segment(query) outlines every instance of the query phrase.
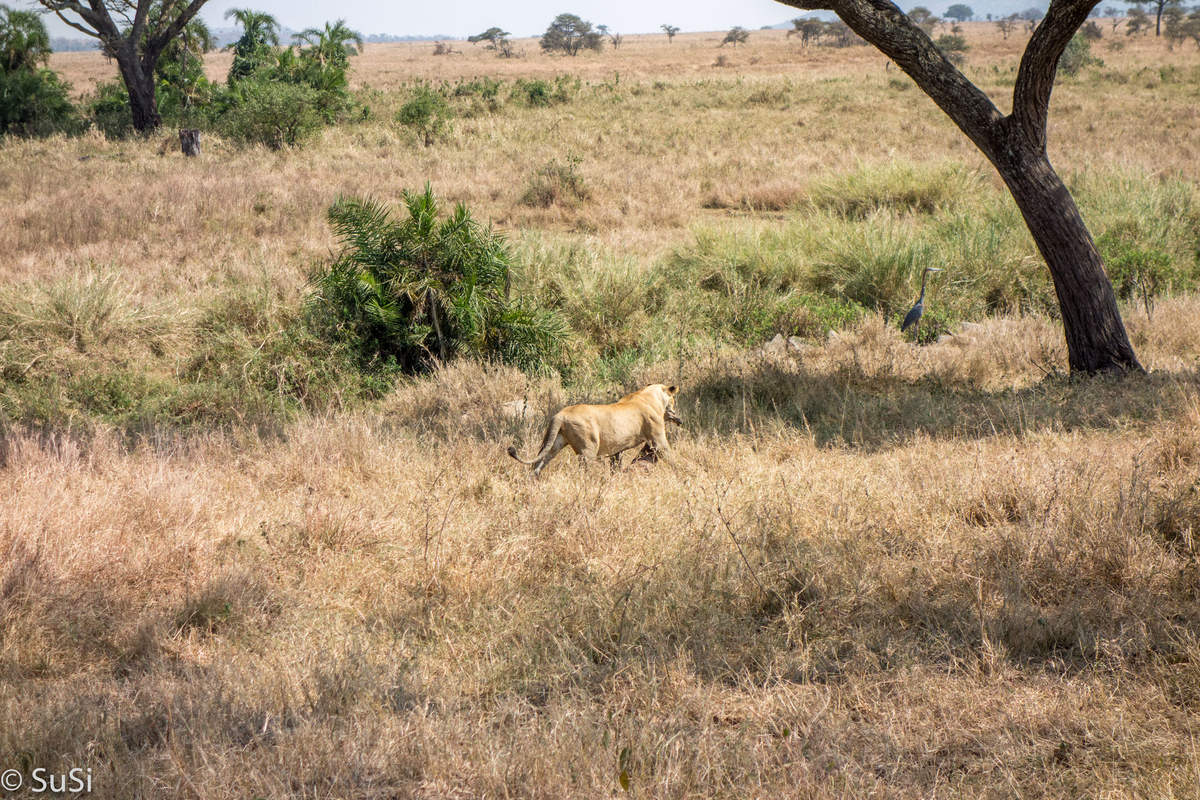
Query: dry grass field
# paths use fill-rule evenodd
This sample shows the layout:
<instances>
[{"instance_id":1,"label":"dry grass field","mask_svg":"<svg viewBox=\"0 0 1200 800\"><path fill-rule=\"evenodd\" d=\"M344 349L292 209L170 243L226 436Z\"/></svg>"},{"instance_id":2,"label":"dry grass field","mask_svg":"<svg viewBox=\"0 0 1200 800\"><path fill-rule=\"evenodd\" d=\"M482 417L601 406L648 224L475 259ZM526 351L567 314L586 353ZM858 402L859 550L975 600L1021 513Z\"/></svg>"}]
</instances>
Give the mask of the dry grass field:
<instances>
[{"instance_id":1,"label":"dry grass field","mask_svg":"<svg viewBox=\"0 0 1200 800\"><path fill-rule=\"evenodd\" d=\"M1154 302L1122 305L1145 375L1073 381L1038 256L990 168L924 95L870 48L802 47L779 31L753 32L748 46L716 49L720 35L628 36L620 50L552 59L524 40L525 59L503 60L477 46L434 58L431 44L369 45L353 66L363 117L325 130L301 149L272 152L206 135L204 157L184 160L169 137L0 140L0 770L91 768L95 798L1036 797L1200 797L1200 300L1186 283ZM295 331L308 274L337 248L324 211L341 194L393 199L426 183L506 233L522 266L513 290L556 307L576 333L573 364L550 377L464 360L382 390L354 382L335 349ZM1200 52L1147 37L1129 41L1105 27L1096 65L1055 87L1050 150L1096 234L1153 250L1193 276L1200 256ZM561 457L536 481L504 451L534 448L549 410L576 399L603 401L649 381L680 382L685 427L671 431L681 465L614 470ZM562 77L566 102L542 108L458 99L452 132L430 148L391 120L413 83ZM877 314L837 316L844 306L797 305L797 297L848 295L864 276L894 292L890 315L914 299L922 265L955 265L928 301L950 335L918 347ZM968 73L1004 106L1026 36L970 23ZM575 168L588 191L531 205L528 190L548 163ZM78 93L115 73L97 53L54 56ZM799 352L769 353L755 346L778 330L806 339ZM213 54L209 74L222 77L230 56ZM536 410L524 416L503 410L515 398Z\"/></svg>"}]
</instances>

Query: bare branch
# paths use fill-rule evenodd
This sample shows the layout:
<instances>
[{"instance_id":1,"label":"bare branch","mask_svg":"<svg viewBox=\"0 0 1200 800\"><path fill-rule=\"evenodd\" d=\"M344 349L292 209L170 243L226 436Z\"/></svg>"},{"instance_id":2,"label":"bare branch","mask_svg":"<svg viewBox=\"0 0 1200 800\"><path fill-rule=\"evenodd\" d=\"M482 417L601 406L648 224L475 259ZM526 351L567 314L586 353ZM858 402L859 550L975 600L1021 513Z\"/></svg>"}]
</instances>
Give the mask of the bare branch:
<instances>
[{"instance_id":1,"label":"bare branch","mask_svg":"<svg viewBox=\"0 0 1200 800\"><path fill-rule=\"evenodd\" d=\"M112 20L105 5L99 0L89 0L90 9L75 0L38 0L39 4L48 10L53 12L67 25L90 36L101 39L110 39L119 36L119 32ZM79 16L83 23L91 26L91 31L81 23L65 17L64 12L71 12Z\"/></svg>"}]
</instances>

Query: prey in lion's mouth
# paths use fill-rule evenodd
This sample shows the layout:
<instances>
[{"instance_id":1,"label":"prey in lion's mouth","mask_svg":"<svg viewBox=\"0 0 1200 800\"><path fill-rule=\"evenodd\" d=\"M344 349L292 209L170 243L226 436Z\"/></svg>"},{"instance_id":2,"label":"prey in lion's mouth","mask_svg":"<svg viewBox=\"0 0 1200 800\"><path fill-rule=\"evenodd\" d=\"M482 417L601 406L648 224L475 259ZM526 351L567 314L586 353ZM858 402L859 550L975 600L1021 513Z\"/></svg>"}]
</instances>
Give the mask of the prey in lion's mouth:
<instances>
[{"instance_id":1,"label":"prey in lion's mouth","mask_svg":"<svg viewBox=\"0 0 1200 800\"><path fill-rule=\"evenodd\" d=\"M664 415L664 419L667 421L673 422L681 427L684 423L672 408L666 408Z\"/></svg>"}]
</instances>

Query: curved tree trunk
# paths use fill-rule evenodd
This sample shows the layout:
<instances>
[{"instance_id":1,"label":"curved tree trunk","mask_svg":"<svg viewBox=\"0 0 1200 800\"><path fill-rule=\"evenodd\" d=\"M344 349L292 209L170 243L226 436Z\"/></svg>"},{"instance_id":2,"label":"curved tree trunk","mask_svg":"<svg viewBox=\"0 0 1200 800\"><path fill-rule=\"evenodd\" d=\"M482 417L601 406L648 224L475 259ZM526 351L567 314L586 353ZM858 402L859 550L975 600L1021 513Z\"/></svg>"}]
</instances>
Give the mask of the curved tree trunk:
<instances>
[{"instance_id":1,"label":"curved tree trunk","mask_svg":"<svg viewBox=\"0 0 1200 800\"><path fill-rule=\"evenodd\" d=\"M949 62L928 36L889 0L779 0L785 4L805 10L832 10L853 30L894 61L944 111L992 163L1011 192L1052 275L1062 314L1071 371L1091 373L1114 370L1141 370L1120 317L1116 299L1095 244L1070 193L1052 167L1046 153L1046 128L1049 100L1059 60L1069 40L1099 0L1053 0L1042 23L1033 34L1023 56L1014 89L1012 115L1003 115L986 95Z\"/></svg>"},{"instance_id":2,"label":"curved tree trunk","mask_svg":"<svg viewBox=\"0 0 1200 800\"><path fill-rule=\"evenodd\" d=\"M1128 340L1113 290L1094 241L1070 193L1043 153L1024 153L1014 148L1013 158L994 165L1010 191L1050 271L1059 303L1071 370L1092 373L1117 368L1141 370L1141 366Z\"/></svg>"}]
</instances>

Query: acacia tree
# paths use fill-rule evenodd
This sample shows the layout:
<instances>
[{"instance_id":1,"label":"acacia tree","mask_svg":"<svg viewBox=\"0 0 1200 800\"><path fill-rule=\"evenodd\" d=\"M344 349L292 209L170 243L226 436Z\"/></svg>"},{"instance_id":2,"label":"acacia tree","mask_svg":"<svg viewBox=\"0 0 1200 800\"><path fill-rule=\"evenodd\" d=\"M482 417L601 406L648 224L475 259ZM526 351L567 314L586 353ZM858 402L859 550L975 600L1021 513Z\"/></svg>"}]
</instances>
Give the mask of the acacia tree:
<instances>
[{"instance_id":1,"label":"acacia tree","mask_svg":"<svg viewBox=\"0 0 1200 800\"><path fill-rule=\"evenodd\" d=\"M474 45L482 41L489 41L493 47L498 46L499 41L511 35L510 33L502 30L501 28L493 26L482 33L468 37L468 42Z\"/></svg>"},{"instance_id":2,"label":"acacia tree","mask_svg":"<svg viewBox=\"0 0 1200 800\"><path fill-rule=\"evenodd\" d=\"M1156 36L1162 35L1162 22L1165 10L1172 6L1177 6L1181 5L1180 0L1124 0L1127 4L1136 5L1139 9L1143 5L1148 5L1155 15L1155 30Z\"/></svg>"},{"instance_id":3,"label":"acacia tree","mask_svg":"<svg viewBox=\"0 0 1200 800\"><path fill-rule=\"evenodd\" d=\"M572 56L576 56L580 49L600 50L602 45L601 33L592 29L592 24L573 14L559 14L541 37L540 46L545 52L560 50Z\"/></svg>"},{"instance_id":4,"label":"acacia tree","mask_svg":"<svg viewBox=\"0 0 1200 800\"><path fill-rule=\"evenodd\" d=\"M736 47L740 43L747 43L749 38L749 32L744 28L740 26L735 26L726 33L724 38L718 47L722 47L728 43L732 43Z\"/></svg>"},{"instance_id":5,"label":"acacia tree","mask_svg":"<svg viewBox=\"0 0 1200 800\"><path fill-rule=\"evenodd\" d=\"M781 0L784 4L807 11L828 9L900 67L952 120L992 163L1011 193L1051 273L1060 306L1071 371L1087 373L1141 368L1124 327L1113 290L1095 243L1068 189L1052 167L1047 154L1047 111L1059 60L1075 32L1100 0L1054 0L1025 48L1013 92L1012 113L1003 115L987 95L964 76L913 21L889 0Z\"/></svg>"},{"instance_id":6,"label":"acacia tree","mask_svg":"<svg viewBox=\"0 0 1200 800\"><path fill-rule=\"evenodd\" d=\"M669 43L673 43L673 39L680 31L680 27L665 24L660 26L663 31L668 35Z\"/></svg>"},{"instance_id":7,"label":"acacia tree","mask_svg":"<svg viewBox=\"0 0 1200 800\"><path fill-rule=\"evenodd\" d=\"M176 38L193 19L207 0L89 0L85 3L78 0L36 0L42 7L53 12L68 26L100 41L103 50L115 59L129 95L133 126L140 132L153 131L162 125L157 103L155 72L160 57L170 42Z\"/></svg>"}]
</instances>

